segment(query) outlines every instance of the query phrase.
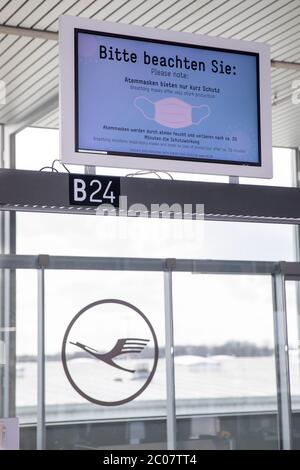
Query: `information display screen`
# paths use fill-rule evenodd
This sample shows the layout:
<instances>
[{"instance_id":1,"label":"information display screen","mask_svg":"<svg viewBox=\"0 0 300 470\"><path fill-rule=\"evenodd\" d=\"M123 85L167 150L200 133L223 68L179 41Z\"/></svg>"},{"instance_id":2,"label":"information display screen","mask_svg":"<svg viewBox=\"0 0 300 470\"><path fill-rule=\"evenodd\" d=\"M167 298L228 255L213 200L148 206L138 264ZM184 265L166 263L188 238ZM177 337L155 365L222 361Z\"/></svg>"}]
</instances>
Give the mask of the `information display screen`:
<instances>
[{"instance_id":1,"label":"information display screen","mask_svg":"<svg viewBox=\"0 0 300 470\"><path fill-rule=\"evenodd\" d=\"M75 152L88 153L175 160L223 163L228 164L257 166L261 164L259 72L259 55L254 52L238 51L171 42L75 29Z\"/></svg>"}]
</instances>

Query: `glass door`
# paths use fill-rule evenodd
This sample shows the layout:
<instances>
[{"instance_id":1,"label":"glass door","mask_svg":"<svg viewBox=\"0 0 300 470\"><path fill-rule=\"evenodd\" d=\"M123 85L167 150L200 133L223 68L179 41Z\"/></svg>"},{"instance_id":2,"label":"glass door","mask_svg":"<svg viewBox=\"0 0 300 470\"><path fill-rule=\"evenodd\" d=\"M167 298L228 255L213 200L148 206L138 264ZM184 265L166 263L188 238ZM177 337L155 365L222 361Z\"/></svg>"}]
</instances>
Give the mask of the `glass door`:
<instances>
[{"instance_id":1,"label":"glass door","mask_svg":"<svg viewBox=\"0 0 300 470\"><path fill-rule=\"evenodd\" d=\"M47 448L72 449L152 449L166 448L166 398L165 361L162 353L165 338L163 290L163 274L147 272L106 271L52 271L48 270L45 277L46 295L45 311L46 315L46 402Z\"/></svg>"},{"instance_id":2,"label":"glass door","mask_svg":"<svg viewBox=\"0 0 300 470\"><path fill-rule=\"evenodd\" d=\"M277 427L277 396L271 276L247 275L228 275L173 273L176 400L177 432L177 446L181 449L195 448L200 449L277 449L279 445Z\"/></svg>"},{"instance_id":3,"label":"glass door","mask_svg":"<svg viewBox=\"0 0 300 470\"><path fill-rule=\"evenodd\" d=\"M165 331L164 324L164 303L163 272L148 272L122 271L120 263L120 270L45 270L44 276L45 338L44 363L45 385L43 447L47 449L72 449L76 450L93 449L103 450L122 449L166 449L166 370L164 354ZM37 331L35 327L31 341L21 333L18 338L19 362L23 365L22 376L17 376L18 403L18 413L22 415L22 446L26 449L34 448L36 444L35 430L38 412L36 408L37 388L36 376L37 364L36 357ZM37 322L36 299L31 291L20 288L18 300L18 321L24 332ZM18 279L20 287L29 281L21 272ZM38 424L38 436L41 431Z\"/></svg>"}]
</instances>

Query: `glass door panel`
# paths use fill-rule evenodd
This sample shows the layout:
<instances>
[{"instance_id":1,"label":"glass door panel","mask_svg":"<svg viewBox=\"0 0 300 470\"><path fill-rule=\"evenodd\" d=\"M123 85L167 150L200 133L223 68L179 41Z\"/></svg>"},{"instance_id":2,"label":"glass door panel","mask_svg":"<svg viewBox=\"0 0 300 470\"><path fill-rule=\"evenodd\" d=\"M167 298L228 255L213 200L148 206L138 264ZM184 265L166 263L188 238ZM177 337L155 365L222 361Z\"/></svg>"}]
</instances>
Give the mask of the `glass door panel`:
<instances>
[{"instance_id":1,"label":"glass door panel","mask_svg":"<svg viewBox=\"0 0 300 470\"><path fill-rule=\"evenodd\" d=\"M46 399L47 449L123 449L164 448L166 440L166 394L165 361L163 351L165 338L164 321L163 273L111 271L54 271L48 270L45 277L46 295Z\"/></svg>"},{"instance_id":2,"label":"glass door panel","mask_svg":"<svg viewBox=\"0 0 300 470\"><path fill-rule=\"evenodd\" d=\"M270 276L244 275L210 275L183 273L173 273L174 311L175 365L177 427L177 448L214 449L278 449L277 424L277 399L274 345L272 286Z\"/></svg>"}]
</instances>

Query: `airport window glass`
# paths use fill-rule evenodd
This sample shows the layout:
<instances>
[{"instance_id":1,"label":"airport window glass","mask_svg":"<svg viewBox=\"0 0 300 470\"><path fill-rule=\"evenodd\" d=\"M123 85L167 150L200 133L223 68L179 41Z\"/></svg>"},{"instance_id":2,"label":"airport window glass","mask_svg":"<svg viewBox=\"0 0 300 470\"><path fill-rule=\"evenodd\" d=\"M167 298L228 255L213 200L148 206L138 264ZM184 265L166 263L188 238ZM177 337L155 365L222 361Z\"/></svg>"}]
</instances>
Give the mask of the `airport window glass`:
<instances>
[{"instance_id":1,"label":"airport window glass","mask_svg":"<svg viewBox=\"0 0 300 470\"><path fill-rule=\"evenodd\" d=\"M223 449L274 449L278 448L277 431L277 399L274 346L272 288L270 276L244 275L225 275L173 273L175 356L176 401L176 410L178 425L178 448Z\"/></svg>"},{"instance_id":2,"label":"airport window glass","mask_svg":"<svg viewBox=\"0 0 300 470\"><path fill-rule=\"evenodd\" d=\"M33 254L44 253L60 255L156 257L220 259L279 260L295 261L295 236L294 227L283 224L210 222L182 220L162 220L142 218L108 217L104 218L98 217L84 216L78 219L78 215L26 213L18 212L17 217L17 253L22 254ZM50 164L58 155L58 131L44 129L28 128L17 135L16 152L16 167L37 170ZM283 186L293 186L294 177L293 173L295 153L288 149L274 149L274 180L245 179L246 184L273 184ZM208 181L218 181L221 177L206 175L176 175L186 179L191 178ZM83 167L73 166L71 171L83 171ZM56 162L56 166L59 171L66 171ZM104 173L112 173L113 169L105 169ZM128 174L127 169L121 174Z\"/></svg>"},{"instance_id":3,"label":"airport window glass","mask_svg":"<svg viewBox=\"0 0 300 470\"><path fill-rule=\"evenodd\" d=\"M71 440L84 448L110 445L139 446L165 442L166 434L165 412L164 343L164 289L162 273L124 272L120 263L120 269L113 271L52 271L46 273L46 378L47 444L49 448L70 448ZM277 415L272 314L271 281L267 276L209 276L175 273L173 286L174 300L177 428L177 437L183 448L189 448L197 438L204 448L255 448L254 435L259 431L261 448L275 448L277 444ZM109 257L215 259L265 261L295 261L295 226L280 224L196 221L49 214L17 212L17 254ZM90 302L108 297L128 299L151 317L160 336L159 344L161 357L158 368L162 372L158 384L156 375L149 387L142 395L132 402L110 410L103 408L103 417L95 404L84 401L72 388L63 374L60 356L63 333L72 316ZM29 425L35 422L36 393L31 394L31 415L21 391L25 378L30 386L35 387L36 371L34 364L27 380L24 373L30 362L24 356L35 361L37 311L36 300L35 273L24 272L17 273L17 323L20 327L20 333L17 337L18 372L17 379L17 405L23 422L28 425L23 442L24 449L34 442L34 428ZM27 129L17 136L17 168L37 170L50 164L57 156L57 130ZM275 174L274 184L292 187L294 152L274 148ZM222 177L201 176L193 178L208 181L228 181ZM71 360L87 372L83 365L86 358L76 355ZM144 414L136 409L143 400L151 401ZM92 434L105 434L107 429L107 441L93 441ZM120 433L113 442L114 424L116 420L120 425ZM263 180L245 180L240 183L263 184ZM225 396L228 407L222 410L219 406ZM203 367L195 364L195 357L202 359ZM82 172L84 168L74 167L72 171ZM237 400L235 408L229 409L233 400ZM30 152L35 137L35 153ZM114 384L123 384L117 376ZM217 367L223 371L218 378ZM189 406L189 410L185 410L184 400ZM65 170L57 163L57 170ZM69 402L64 398L68 390ZM207 363L216 370L209 370ZM259 370L254 367L258 360ZM93 343L93 348L102 349ZM239 382L242 373L244 382ZM193 327L193 335L188 334ZM242 435L238 437L237 428Z\"/></svg>"}]
</instances>

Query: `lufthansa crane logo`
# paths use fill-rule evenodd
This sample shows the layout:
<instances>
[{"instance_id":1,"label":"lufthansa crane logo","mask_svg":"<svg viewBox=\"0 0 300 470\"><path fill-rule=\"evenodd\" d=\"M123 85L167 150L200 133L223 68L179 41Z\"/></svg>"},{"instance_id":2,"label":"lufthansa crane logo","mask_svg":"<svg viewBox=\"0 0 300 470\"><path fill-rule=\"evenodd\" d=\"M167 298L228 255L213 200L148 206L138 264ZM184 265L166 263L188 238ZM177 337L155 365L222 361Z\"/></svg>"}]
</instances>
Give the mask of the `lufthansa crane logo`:
<instances>
[{"instance_id":1,"label":"lufthansa crane logo","mask_svg":"<svg viewBox=\"0 0 300 470\"><path fill-rule=\"evenodd\" d=\"M70 343L80 348L96 358L97 359L103 361L109 365L116 368L132 373L137 372L122 366L116 363L112 360L123 354L141 353L144 348L149 340L148 339L130 338L123 338L118 340L112 349L108 353L103 354L96 350L88 346L78 342L75 343L71 342Z\"/></svg>"},{"instance_id":2,"label":"lufthansa crane logo","mask_svg":"<svg viewBox=\"0 0 300 470\"><path fill-rule=\"evenodd\" d=\"M106 406L113 406L125 404L133 400L142 393L149 385L155 373L158 360L158 344L156 335L152 325L147 317L135 306L127 302L116 299L106 299L89 304L78 312L68 325L63 339L62 350L62 362L65 373L72 387L85 399L95 404Z\"/></svg>"}]
</instances>

